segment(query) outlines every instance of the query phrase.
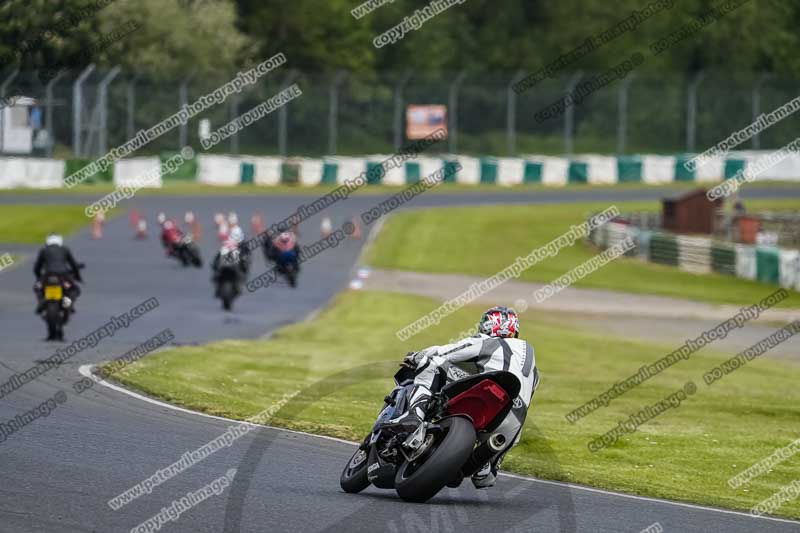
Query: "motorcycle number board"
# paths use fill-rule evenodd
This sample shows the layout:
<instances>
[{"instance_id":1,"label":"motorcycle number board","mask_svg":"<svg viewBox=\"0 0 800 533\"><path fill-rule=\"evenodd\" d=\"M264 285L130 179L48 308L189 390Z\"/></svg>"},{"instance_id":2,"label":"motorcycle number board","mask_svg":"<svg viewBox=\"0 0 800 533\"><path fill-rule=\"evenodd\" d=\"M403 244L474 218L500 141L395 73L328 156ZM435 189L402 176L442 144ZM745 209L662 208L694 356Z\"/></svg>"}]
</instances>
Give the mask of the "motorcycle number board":
<instances>
[{"instance_id":1,"label":"motorcycle number board","mask_svg":"<svg viewBox=\"0 0 800 533\"><path fill-rule=\"evenodd\" d=\"M57 285L45 286L45 300L62 300L62 287Z\"/></svg>"}]
</instances>

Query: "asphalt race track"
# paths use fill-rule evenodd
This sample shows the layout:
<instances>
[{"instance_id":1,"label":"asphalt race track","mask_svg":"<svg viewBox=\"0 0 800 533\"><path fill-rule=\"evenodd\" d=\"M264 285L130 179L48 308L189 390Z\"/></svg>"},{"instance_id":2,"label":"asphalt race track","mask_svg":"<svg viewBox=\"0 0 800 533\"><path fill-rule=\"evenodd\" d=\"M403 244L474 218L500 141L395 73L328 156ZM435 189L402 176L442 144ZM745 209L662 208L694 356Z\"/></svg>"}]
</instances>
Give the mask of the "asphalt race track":
<instances>
[{"instance_id":1,"label":"asphalt race track","mask_svg":"<svg viewBox=\"0 0 800 533\"><path fill-rule=\"evenodd\" d=\"M66 331L68 344L152 296L161 304L97 346L77 353L70 361L0 399L0 422L5 422L63 391L67 397L48 417L38 419L0 442L0 533L128 532L189 492L194 492L234 468L238 470L233 485L160 528L164 531L211 532L484 531L639 532L657 522L668 532L798 532L800 522L753 517L742 513L634 497L544 481L502 477L494 490L478 492L467 482L461 489L444 491L427 505L403 504L393 492L370 489L357 496L343 494L338 485L339 473L355 447L341 441L270 429L258 429L115 512L107 501L225 432L231 422L173 409L99 384L78 396L71 385L80 379L79 367L116 357L168 327L175 335L174 344L192 344L227 338L256 338L289 323L305 319L347 285L364 240L349 240L304 264L297 290L281 285L244 295L234 303L234 313L224 314L213 297L208 264L217 246L210 219L215 211L236 210L246 231L252 211L261 211L270 224L290 214L299 204L314 201L314 196L264 196L184 197L152 196L133 199L122 207L138 207L152 224L157 210L182 219L184 211L193 210L203 223L203 269L184 269L164 256L155 232L146 241L135 241L126 216L109 221L102 240L90 240L88 227L67 241L78 259L86 263L84 293ZM33 314L31 258L0 273L0 383L52 354L61 344L44 342L45 324ZM545 193L429 194L413 200L408 207L504 203L550 203L581 200L627 200L660 198L664 190L621 190L554 191ZM328 208L335 227L384 200L386 196L357 196ZM90 197L35 195L0 196L0 203L87 203ZM754 185L745 191L744 198L799 197L800 189L760 189ZM301 244L318 239L320 214L301 225ZM256 252L251 275L265 271L263 256ZM3 247L14 252L34 251L35 247Z\"/></svg>"}]
</instances>

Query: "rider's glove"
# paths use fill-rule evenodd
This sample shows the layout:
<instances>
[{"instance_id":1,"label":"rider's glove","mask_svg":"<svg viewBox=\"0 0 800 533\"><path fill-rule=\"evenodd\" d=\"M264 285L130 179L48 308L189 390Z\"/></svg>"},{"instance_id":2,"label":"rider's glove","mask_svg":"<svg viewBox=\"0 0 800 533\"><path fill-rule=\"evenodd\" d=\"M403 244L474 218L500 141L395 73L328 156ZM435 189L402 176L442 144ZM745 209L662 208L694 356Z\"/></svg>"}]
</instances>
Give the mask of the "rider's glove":
<instances>
[{"instance_id":1,"label":"rider's glove","mask_svg":"<svg viewBox=\"0 0 800 533\"><path fill-rule=\"evenodd\" d=\"M409 368L416 369L423 365L428 361L429 357L436 355L436 350L430 350L426 349L421 351L415 352L409 352L404 360L403 365Z\"/></svg>"}]
</instances>

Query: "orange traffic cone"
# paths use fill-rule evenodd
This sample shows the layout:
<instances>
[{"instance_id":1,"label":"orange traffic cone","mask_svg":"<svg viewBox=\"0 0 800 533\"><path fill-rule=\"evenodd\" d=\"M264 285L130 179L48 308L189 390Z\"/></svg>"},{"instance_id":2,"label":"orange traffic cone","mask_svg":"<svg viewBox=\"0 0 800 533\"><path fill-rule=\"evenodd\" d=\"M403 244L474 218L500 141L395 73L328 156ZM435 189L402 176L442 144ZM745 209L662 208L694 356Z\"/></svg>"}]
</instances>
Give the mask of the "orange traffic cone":
<instances>
[{"instance_id":1,"label":"orange traffic cone","mask_svg":"<svg viewBox=\"0 0 800 533\"><path fill-rule=\"evenodd\" d=\"M185 215L184 221L189 227L194 241L199 241L202 236L202 232L200 224L198 219L197 219L192 211L187 211Z\"/></svg>"},{"instance_id":2,"label":"orange traffic cone","mask_svg":"<svg viewBox=\"0 0 800 533\"><path fill-rule=\"evenodd\" d=\"M92 224L91 239L101 239L103 234L103 229L102 229L105 219L103 213L98 213L94 219Z\"/></svg>"},{"instance_id":3,"label":"orange traffic cone","mask_svg":"<svg viewBox=\"0 0 800 533\"><path fill-rule=\"evenodd\" d=\"M131 227L133 228L137 228L140 220L142 218L140 213L135 208L130 211L129 216L129 222Z\"/></svg>"},{"instance_id":4,"label":"orange traffic cone","mask_svg":"<svg viewBox=\"0 0 800 533\"><path fill-rule=\"evenodd\" d=\"M256 213L251 216L251 233L254 235L259 235L265 231L265 225L263 217L260 213Z\"/></svg>"},{"instance_id":5,"label":"orange traffic cone","mask_svg":"<svg viewBox=\"0 0 800 533\"><path fill-rule=\"evenodd\" d=\"M361 227L356 216L353 216L351 220L353 225L353 233L351 234L351 238L360 240L362 236L362 232Z\"/></svg>"}]
</instances>

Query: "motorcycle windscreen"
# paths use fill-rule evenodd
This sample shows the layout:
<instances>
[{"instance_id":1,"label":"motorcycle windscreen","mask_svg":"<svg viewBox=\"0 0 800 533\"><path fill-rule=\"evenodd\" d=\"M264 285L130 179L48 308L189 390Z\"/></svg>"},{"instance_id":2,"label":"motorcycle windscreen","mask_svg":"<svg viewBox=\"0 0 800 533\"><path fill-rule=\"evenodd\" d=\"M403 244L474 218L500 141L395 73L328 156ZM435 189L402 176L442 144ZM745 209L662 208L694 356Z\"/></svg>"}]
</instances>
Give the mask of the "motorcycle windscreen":
<instances>
[{"instance_id":1,"label":"motorcycle windscreen","mask_svg":"<svg viewBox=\"0 0 800 533\"><path fill-rule=\"evenodd\" d=\"M475 385L448 400L447 411L449 415L461 415L469 417L478 431L485 429L502 413L506 411L511 399L505 389L490 379L484 379Z\"/></svg>"}]
</instances>

